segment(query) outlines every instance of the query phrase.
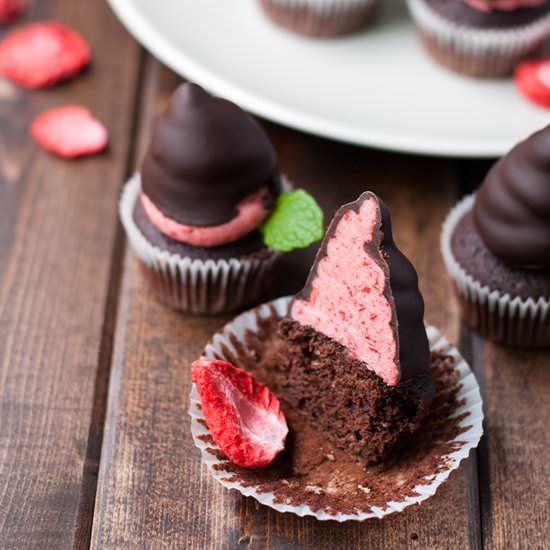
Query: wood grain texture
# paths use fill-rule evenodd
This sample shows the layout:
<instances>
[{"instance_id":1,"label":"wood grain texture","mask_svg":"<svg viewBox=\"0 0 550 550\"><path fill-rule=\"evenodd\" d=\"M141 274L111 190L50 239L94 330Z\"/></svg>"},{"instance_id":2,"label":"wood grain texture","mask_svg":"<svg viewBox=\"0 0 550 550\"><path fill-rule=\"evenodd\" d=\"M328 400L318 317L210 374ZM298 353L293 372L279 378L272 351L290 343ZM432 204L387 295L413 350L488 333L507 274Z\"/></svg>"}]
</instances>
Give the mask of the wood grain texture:
<instances>
[{"instance_id":1,"label":"wood grain texture","mask_svg":"<svg viewBox=\"0 0 550 550\"><path fill-rule=\"evenodd\" d=\"M116 206L120 181L124 174L131 140L132 108L138 68L138 49L103 2L58 1L54 2L34 2L29 5L27 19L58 19L78 29L92 44L94 62L88 71L77 79L48 90L24 91L2 80L0 84L0 470L0 548L85 548L89 541L99 454L101 420L108 363L110 334L109 317L116 288L112 262L117 230ZM108 152L100 156L72 162L59 159L38 148L27 134L28 123L44 108L71 102L86 105L108 126L112 141Z\"/></svg>"},{"instance_id":2,"label":"wood grain texture","mask_svg":"<svg viewBox=\"0 0 550 550\"><path fill-rule=\"evenodd\" d=\"M476 487L471 484L475 469L470 465L453 475L434 498L421 506L381 521L342 525L276 513L218 485L208 474L191 439L187 409L190 384L188 364L198 357L206 340L226 321L228 317L193 318L170 310L155 302L137 269L130 250L126 256L116 336L92 542L92 548L184 548L195 549L242 548L416 548L478 548L480 539ZM454 182L448 163L371 151L318 139L265 123L280 157L281 168L297 184L316 194L329 219L336 207L368 188L378 192L392 209L397 242L417 264L427 305L427 318L454 340L458 329L450 288L439 257L438 237L441 220L455 197ZM309 268L314 249L288 255L280 270L281 275L276 291L280 294L298 290ZM146 93L163 99L153 102L158 112L176 82L153 69L147 71ZM148 135L151 119L150 99L144 107L142 135Z\"/></svg>"},{"instance_id":3,"label":"wood grain texture","mask_svg":"<svg viewBox=\"0 0 550 550\"><path fill-rule=\"evenodd\" d=\"M550 532L550 465L547 451L550 447L550 432L548 428L548 416L550 412L550 360L548 352L530 352L507 349L485 342L477 335L469 333L474 368L484 390L485 426L485 435L478 451L479 463L481 516L484 547L490 549L539 549L548 548Z\"/></svg>"},{"instance_id":4,"label":"wood grain texture","mask_svg":"<svg viewBox=\"0 0 550 550\"><path fill-rule=\"evenodd\" d=\"M550 464L548 460L550 441L547 418L550 413L550 354L546 351L519 351L498 346L486 341L463 325L461 329L461 350L470 362L482 389L485 415L485 434L477 451L479 498L483 547L489 549L541 549L549 547L550 527ZM476 189L493 163L486 160L461 162L459 176L461 191L469 193Z\"/></svg>"}]
</instances>

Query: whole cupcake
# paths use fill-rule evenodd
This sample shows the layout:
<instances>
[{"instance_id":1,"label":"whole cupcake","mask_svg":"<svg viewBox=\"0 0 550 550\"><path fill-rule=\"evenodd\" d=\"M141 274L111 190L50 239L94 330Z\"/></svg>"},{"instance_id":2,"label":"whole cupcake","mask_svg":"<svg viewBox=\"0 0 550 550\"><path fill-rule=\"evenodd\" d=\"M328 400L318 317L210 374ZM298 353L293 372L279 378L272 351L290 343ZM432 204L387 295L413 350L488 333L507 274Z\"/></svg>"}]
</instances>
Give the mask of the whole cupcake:
<instances>
[{"instance_id":1,"label":"whole cupcake","mask_svg":"<svg viewBox=\"0 0 550 550\"><path fill-rule=\"evenodd\" d=\"M326 37L343 35L351 33L365 27L371 22L379 4L379 0L260 0L264 12L276 23L290 30L300 34L316 37Z\"/></svg>"},{"instance_id":2,"label":"whole cupcake","mask_svg":"<svg viewBox=\"0 0 550 550\"><path fill-rule=\"evenodd\" d=\"M407 0L409 8L423 42L431 56L441 64L457 72L478 77L498 77L512 74L515 66L520 60L534 53L550 35L550 1L546 0Z\"/></svg>"},{"instance_id":3,"label":"whole cupcake","mask_svg":"<svg viewBox=\"0 0 550 550\"><path fill-rule=\"evenodd\" d=\"M468 196L453 208L444 223L441 239L442 252L448 271L454 280L464 320L471 327L492 341L510 346L548 348L550 342L550 125L517 145L491 169L475 196Z\"/></svg>"},{"instance_id":4,"label":"whole cupcake","mask_svg":"<svg viewBox=\"0 0 550 550\"><path fill-rule=\"evenodd\" d=\"M276 155L265 133L253 119L231 102L212 96L195 84L182 84L173 94L167 109L158 119L140 171L125 185L120 204L120 216L130 242L139 260L142 270L158 298L172 307L193 313L210 314L238 310L257 303L264 295L274 261L281 252L311 244L322 237L322 213L312 197L302 190L289 191L290 185L278 172Z\"/></svg>"}]
</instances>

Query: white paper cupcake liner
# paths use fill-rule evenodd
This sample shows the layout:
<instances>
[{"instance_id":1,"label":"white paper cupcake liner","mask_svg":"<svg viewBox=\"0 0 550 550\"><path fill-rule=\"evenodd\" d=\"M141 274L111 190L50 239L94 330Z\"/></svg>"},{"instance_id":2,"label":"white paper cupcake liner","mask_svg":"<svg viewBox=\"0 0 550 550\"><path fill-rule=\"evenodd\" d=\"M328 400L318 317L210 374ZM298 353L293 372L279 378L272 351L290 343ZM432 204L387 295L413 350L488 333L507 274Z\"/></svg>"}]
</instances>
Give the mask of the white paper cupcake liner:
<instances>
[{"instance_id":1,"label":"white paper cupcake liner","mask_svg":"<svg viewBox=\"0 0 550 550\"><path fill-rule=\"evenodd\" d=\"M513 28L501 29L488 29L468 27L446 19L433 10L425 0L407 0L410 13L428 50L437 61L458 72L483 77L504 76L512 73L517 63L535 51L550 34L550 13L531 23Z\"/></svg>"},{"instance_id":2,"label":"white paper cupcake liner","mask_svg":"<svg viewBox=\"0 0 550 550\"><path fill-rule=\"evenodd\" d=\"M380 518L395 512L399 512L412 505L420 503L436 493L438 488L469 454L470 450L476 447L483 432L482 423L483 419L482 402L478 384L470 368L458 352L434 327L428 326L427 333L432 351L438 350L454 359L454 369L459 372L460 389L456 397L457 401L465 401L451 416L465 415L458 425L466 430L451 441L458 447L453 451L441 457L441 470L425 478L430 483L414 486L415 496L408 497L401 501L388 501L384 507L374 505L370 511L350 514L340 513L335 514L322 510L313 510L307 505L294 505L276 502L272 492L260 492L257 487L244 486L238 482L227 480L228 472L214 467L224 463L207 449L216 446L211 442L204 441L209 434L200 405L200 398L193 383L191 390L189 412L191 419L191 430L195 444L200 450L202 459L216 480L228 489L235 489L245 496L251 496L262 504L281 512L289 512L301 516L312 516L320 520L334 520L340 522L352 520L361 521L373 518ZM202 355L207 358L225 357L225 350L236 354L232 338L244 343L247 331L258 331L258 318L265 318L272 314L272 308L281 316L285 316L291 297L283 297L241 314L215 334Z\"/></svg>"},{"instance_id":3,"label":"white paper cupcake liner","mask_svg":"<svg viewBox=\"0 0 550 550\"><path fill-rule=\"evenodd\" d=\"M277 23L293 31L310 36L335 36L348 33L365 26L370 20L381 0L260 0L261 5L269 17Z\"/></svg>"},{"instance_id":4,"label":"white paper cupcake liner","mask_svg":"<svg viewBox=\"0 0 550 550\"><path fill-rule=\"evenodd\" d=\"M261 300L267 277L280 253L272 251L268 258L239 258L208 260L191 259L160 249L148 241L138 228L133 218L134 207L141 191L141 180L139 174L135 174L124 187L119 204L119 214L128 239L134 252L142 263L144 273L155 293L160 300L172 307L195 314L214 314L239 310L248 307Z\"/></svg>"},{"instance_id":5,"label":"white paper cupcake liner","mask_svg":"<svg viewBox=\"0 0 550 550\"><path fill-rule=\"evenodd\" d=\"M270 0L272 4L290 9L310 9L324 15L328 15L336 13L347 12L355 9L359 7L369 6L378 0Z\"/></svg>"},{"instance_id":6,"label":"white paper cupcake liner","mask_svg":"<svg viewBox=\"0 0 550 550\"><path fill-rule=\"evenodd\" d=\"M455 258L451 246L451 239L456 225L473 206L475 195L467 195L449 213L443 224L440 240L441 252L447 269L454 282L458 294L462 299L463 312L466 322L484 336L498 343L524 347L550 347L550 300L539 297L536 301L532 298L522 299L489 287L480 283L465 271Z\"/></svg>"}]
</instances>

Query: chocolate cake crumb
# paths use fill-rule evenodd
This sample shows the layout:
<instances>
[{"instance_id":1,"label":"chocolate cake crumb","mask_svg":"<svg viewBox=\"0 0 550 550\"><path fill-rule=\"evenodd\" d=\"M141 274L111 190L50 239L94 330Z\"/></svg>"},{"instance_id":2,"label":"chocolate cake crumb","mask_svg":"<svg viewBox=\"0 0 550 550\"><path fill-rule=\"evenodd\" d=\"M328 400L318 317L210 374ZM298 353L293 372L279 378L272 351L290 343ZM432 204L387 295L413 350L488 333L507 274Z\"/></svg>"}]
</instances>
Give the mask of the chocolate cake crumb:
<instances>
[{"instance_id":1,"label":"chocolate cake crumb","mask_svg":"<svg viewBox=\"0 0 550 550\"><path fill-rule=\"evenodd\" d=\"M329 439L324 431L313 425L299 406L292 406L293 397L288 398L281 383L281 349L288 345L277 330L280 320L273 308L272 314L266 318L258 318L258 331L246 333L243 346L235 336L231 342L236 352L224 346L220 357L248 371L257 379L268 386L279 398L290 430L284 451L267 467L256 470L243 469L230 462L219 449L209 448L210 452L221 460L213 468L228 475L223 480L236 482L245 487L255 487L259 493L273 492L275 502L297 506L306 504L314 511L322 510L329 514L344 514L367 513L374 507L386 509L388 501L399 502L416 495L415 486L431 484L436 474L449 467L444 456L458 449L466 442L452 441L470 428L458 425L469 413L459 415L455 413L464 402L455 398L460 389L459 374L454 367L454 358L432 351L431 368L436 384L436 393L420 427L406 444L390 455L382 464L367 466L365 460L341 450Z\"/></svg>"}]
</instances>

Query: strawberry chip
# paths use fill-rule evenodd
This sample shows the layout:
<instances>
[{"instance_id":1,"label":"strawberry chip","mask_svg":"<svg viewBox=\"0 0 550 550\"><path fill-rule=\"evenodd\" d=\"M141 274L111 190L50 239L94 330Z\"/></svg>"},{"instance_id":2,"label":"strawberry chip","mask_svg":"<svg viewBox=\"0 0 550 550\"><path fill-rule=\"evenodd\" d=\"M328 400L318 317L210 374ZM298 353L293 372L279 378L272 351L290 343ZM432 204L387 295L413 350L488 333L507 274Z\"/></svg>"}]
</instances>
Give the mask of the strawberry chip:
<instances>
[{"instance_id":1,"label":"strawberry chip","mask_svg":"<svg viewBox=\"0 0 550 550\"><path fill-rule=\"evenodd\" d=\"M77 105L67 105L67 106L51 109L40 114L31 125L30 132L40 145L58 155L66 158L70 158L97 153L104 149L108 142L108 134L103 125L93 117L90 111L84 107Z\"/></svg>"},{"instance_id":2,"label":"strawberry chip","mask_svg":"<svg viewBox=\"0 0 550 550\"><path fill-rule=\"evenodd\" d=\"M0 24L7 23L12 21L16 19L21 15L25 8L25 4L24 0L0 0Z\"/></svg>"},{"instance_id":3,"label":"strawberry chip","mask_svg":"<svg viewBox=\"0 0 550 550\"><path fill-rule=\"evenodd\" d=\"M77 74L89 63L91 55L88 43L77 33L61 23L52 21L35 23L9 33L0 43L0 73L23 86L31 88L38 88L48 86Z\"/></svg>"},{"instance_id":4,"label":"strawberry chip","mask_svg":"<svg viewBox=\"0 0 550 550\"><path fill-rule=\"evenodd\" d=\"M550 108L550 57L541 59L524 61L516 68L515 75L515 82L518 89L529 99L533 102L544 107Z\"/></svg>"},{"instance_id":5,"label":"strawberry chip","mask_svg":"<svg viewBox=\"0 0 550 550\"><path fill-rule=\"evenodd\" d=\"M257 381L247 372L221 360L200 359L191 364L191 374L199 394L203 413L213 440L231 461L244 468L260 468L268 465L284 447L284 443L288 432L287 424L278 400L268 388Z\"/></svg>"}]
</instances>

